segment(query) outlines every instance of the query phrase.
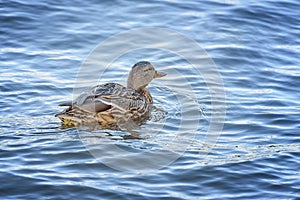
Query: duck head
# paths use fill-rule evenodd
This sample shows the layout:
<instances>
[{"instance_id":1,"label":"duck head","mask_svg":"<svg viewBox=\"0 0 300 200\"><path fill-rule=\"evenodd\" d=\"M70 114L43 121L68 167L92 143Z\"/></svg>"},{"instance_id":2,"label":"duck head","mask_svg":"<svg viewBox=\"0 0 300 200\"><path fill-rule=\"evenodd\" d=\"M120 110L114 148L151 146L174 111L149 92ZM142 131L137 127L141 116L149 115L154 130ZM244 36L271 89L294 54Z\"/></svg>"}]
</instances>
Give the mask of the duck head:
<instances>
[{"instance_id":1,"label":"duck head","mask_svg":"<svg viewBox=\"0 0 300 200\"><path fill-rule=\"evenodd\" d=\"M133 66L129 74L127 82L127 87L130 88L134 89L139 91L144 89L154 78L160 78L166 76L167 74L162 72L160 73L157 72L150 62L146 61L140 61Z\"/></svg>"}]
</instances>

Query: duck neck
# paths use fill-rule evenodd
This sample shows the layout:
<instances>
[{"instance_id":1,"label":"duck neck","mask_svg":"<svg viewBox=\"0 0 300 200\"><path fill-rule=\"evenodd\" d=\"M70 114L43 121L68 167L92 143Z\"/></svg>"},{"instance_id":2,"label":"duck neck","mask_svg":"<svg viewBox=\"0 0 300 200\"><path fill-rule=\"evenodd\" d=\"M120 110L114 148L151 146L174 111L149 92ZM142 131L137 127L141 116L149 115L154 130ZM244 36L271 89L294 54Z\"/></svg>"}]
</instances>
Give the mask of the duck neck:
<instances>
[{"instance_id":1,"label":"duck neck","mask_svg":"<svg viewBox=\"0 0 300 200\"><path fill-rule=\"evenodd\" d=\"M134 79L133 74L133 73L131 70L128 76L127 83L127 88L131 88L137 90L139 89L138 84L135 82L138 82Z\"/></svg>"},{"instance_id":2,"label":"duck neck","mask_svg":"<svg viewBox=\"0 0 300 200\"><path fill-rule=\"evenodd\" d=\"M145 88L142 88L138 90L144 97L145 95L145 99L146 98L148 102L152 104L153 103L153 99L149 91Z\"/></svg>"},{"instance_id":3,"label":"duck neck","mask_svg":"<svg viewBox=\"0 0 300 200\"><path fill-rule=\"evenodd\" d=\"M133 82L130 80L128 80L127 83L127 88L131 88L137 90L138 88L134 86Z\"/></svg>"}]
</instances>

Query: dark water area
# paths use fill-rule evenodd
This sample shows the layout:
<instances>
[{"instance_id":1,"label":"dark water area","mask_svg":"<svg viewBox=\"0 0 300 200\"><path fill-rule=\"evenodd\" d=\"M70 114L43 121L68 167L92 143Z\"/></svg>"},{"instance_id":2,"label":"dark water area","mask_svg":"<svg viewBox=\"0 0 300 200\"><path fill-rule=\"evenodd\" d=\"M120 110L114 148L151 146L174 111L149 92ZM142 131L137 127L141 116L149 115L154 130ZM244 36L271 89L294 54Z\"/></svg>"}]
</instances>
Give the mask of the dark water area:
<instances>
[{"instance_id":1,"label":"dark water area","mask_svg":"<svg viewBox=\"0 0 300 200\"><path fill-rule=\"evenodd\" d=\"M94 0L80 1L43 1L31 2L22 0L0 1L0 160L0 199L7 199L229 199L300 199L300 88L300 26L299 1L294 0L280 1L244 1L240 0L215 1L98 1ZM223 129L216 143L205 143L205 136L210 125L212 113L219 111L211 108L212 99L204 79L196 76L185 59L161 50L131 51L116 59L101 81L124 81L131 66L139 60L150 60L158 69L169 70L176 69L193 87L198 107L193 107L195 102L184 85L178 85L178 79L171 74L164 80L156 80L148 86L154 99L155 108L149 121L138 131L145 136L141 139L123 139L128 132L116 131L65 129L60 128L60 121L53 116L62 110L57 104L73 98L73 89L82 64L97 45L113 35L136 28L165 28L176 31L197 42L214 62L223 80L226 99L226 116ZM151 153L162 148L167 148L178 129L188 130L189 125L195 122L195 109L200 117L197 130L190 139L189 144L176 160L150 173L135 173L117 170L106 165L107 160L114 160L116 155L110 153L109 145L116 145L127 151ZM90 138L104 142L102 153L97 159L86 145ZM182 125L182 105L177 101L180 96L189 114ZM135 165L140 164L124 154L124 159ZM153 157L148 164L162 161Z\"/></svg>"}]
</instances>

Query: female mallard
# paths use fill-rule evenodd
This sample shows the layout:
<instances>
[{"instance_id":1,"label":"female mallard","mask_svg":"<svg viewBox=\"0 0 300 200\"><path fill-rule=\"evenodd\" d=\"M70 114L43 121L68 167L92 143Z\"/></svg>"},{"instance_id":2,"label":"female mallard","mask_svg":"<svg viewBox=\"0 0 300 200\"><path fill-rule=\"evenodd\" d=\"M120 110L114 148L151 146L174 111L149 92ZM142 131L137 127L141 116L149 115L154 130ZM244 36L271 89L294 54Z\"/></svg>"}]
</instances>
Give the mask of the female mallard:
<instances>
[{"instance_id":1,"label":"female mallard","mask_svg":"<svg viewBox=\"0 0 300 200\"><path fill-rule=\"evenodd\" d=\"M61 119L63 127L71 127L83 125L99 124L101 128L105 128L118 129L122 125L128 125L132 124L131 122L137 123L141 122L149 117L150 106L153 102L152 97L146 87L154 78L159 78L165 76L165 73L158 73L151 64L150 62L142 61L135 64L130 71L127 82L127 88L117 83L109 83L101 85L98 85L84 92L76 98L73 102L61 104L59 106L70 106L65 110L55 116Z\"/></svg>"}]
</instances>

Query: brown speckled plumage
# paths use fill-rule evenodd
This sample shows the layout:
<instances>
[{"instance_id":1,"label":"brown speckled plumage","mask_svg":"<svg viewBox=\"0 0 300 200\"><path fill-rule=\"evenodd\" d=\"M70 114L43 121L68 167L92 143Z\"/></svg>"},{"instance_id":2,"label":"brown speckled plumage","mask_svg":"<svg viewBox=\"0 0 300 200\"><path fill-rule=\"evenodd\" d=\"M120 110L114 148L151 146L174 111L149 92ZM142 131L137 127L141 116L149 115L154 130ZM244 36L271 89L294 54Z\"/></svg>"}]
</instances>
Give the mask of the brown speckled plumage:
<instances>
[{"instance_id":1,"label":"brown speckled plumage","mask_svg":"<svg viewBox=\"0 0 300 200\"><path fill-rule=\"evenodd\" d=\"M103 129L118 129L123 126L126 127L133 124L139 124L149 117L150 113L150 109L153 102L152 97L146 87L153 78L158 78L167 75L163 73L160 74L156 72L152 65L149 62L143 61L134 65L128 77L128 85L131 87L125 87L116 83L109 83L101 85L98 85L86 91L80 95L71 103L61 104L61 106L68 106L68 108L56 115L62 122L62 127L72 127L84 125L98 125Z\"/></svg>"}]
</instances>

